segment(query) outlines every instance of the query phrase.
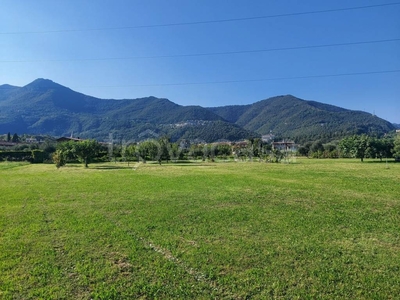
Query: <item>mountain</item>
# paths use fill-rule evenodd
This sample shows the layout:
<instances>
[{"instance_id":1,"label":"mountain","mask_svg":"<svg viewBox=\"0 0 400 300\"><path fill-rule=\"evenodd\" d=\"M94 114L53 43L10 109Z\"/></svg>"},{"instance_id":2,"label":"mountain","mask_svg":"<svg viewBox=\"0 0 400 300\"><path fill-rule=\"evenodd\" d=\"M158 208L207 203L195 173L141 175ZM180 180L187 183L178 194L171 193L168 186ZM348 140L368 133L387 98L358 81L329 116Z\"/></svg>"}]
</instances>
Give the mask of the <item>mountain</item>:
<instances>
[{"instance_id":1,"label":"mountain","mask_svg":"<svg viewBox=\"0 0 400 300\"><path fill-rule=\"evenodd\" d=\"M228 106L209 108L209 110L230 122L234 123L246 129L257 133L263 135L271 133L282 138L291 138L299 141L314 140L323 137L329 139L339 138L351 134L359 134L363 133L372 134L382 134L394 130L394 126L389 122L370 114L363 112L350 110L314 101L308 101L297 98L291 95L287 95L270 98L250 105Z\"/></svg>"},{"instance_id":2,"label":"mountain","mask_svg":"<svg viewBox=\"0 0 400 300\"><path fill-rule=\"evenodd\" d=\"M199 139L208 142L224 139L239 140L247 138L255 134L225 120L211 111L199 106L182 106L165 99L153 97L120 100L100 99L82 94L47 79L38 79L23 87L18 87L7 85L0 85L0 132L12 132L36 134L48 134L56 136L69 135L73 133L83 138L95 138L101 140L107 139L111 132L116 139L136 140L168 134L174 141L182 138Z\"/></svg>"},{"instance_id":3,"label":"mountain","mask_svg":"<svg viewBox=\"0 0 400 300\"><path fill-rule=\"evenodd\" d=\"M329 140L340 138L347 135L364 133L380 135L395 129L394 125L380 118L364 112L350 110L314 101L306 101L290 95L274 97L251 104L206 108L198 106L182 106L163 98L150 97L118 100L96 98L79 93L47 79L38 79L23 87L0 85L0 133L11 132L60 136L74 135L84 138L107 139L111 133L115 139L135 141L169 134L172 140L186 139L210 142L220 140L239 140L273 133L276 137L294 139L299 142L310 141L322 138Z\"/></svg>"},{"instance_id":4,"label":"mountain","mask_svg":"<svg viewBox=\"0 0 400 300\"><path fill-rule=\"evenodd\" d=\"M400 124L392 123L392 124L396 129L400 129Z\"/></svg>"}]
</instances>

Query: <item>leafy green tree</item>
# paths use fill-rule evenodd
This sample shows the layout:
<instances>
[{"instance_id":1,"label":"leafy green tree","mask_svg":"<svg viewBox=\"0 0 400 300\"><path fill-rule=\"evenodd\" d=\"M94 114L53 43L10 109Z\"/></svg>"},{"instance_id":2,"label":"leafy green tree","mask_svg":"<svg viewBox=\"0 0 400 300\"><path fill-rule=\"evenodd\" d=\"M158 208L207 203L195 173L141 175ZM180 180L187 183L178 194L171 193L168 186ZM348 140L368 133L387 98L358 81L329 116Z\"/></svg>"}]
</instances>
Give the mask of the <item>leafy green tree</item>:
<instances>
[{"instance_id":1,"label":"leafy green tree","mask_svg":"<svg viewBox=\"0 0 400 300\"><path fill-rule=\"evenodd\" d=\"M70 141L66 142L58 143L56 146L56 151L59 150L62 152L66 161L75 159L75 155L73 150L76 142L72 141Z\"/></svg>"},{"instance_id":2,"label":"leafy green tree","mask_svg":"<svg viewBox=\"0 0 400 300\"><path fill-rule=\"evenodd\" d=\"M368 145L367 151L367 155L372 158L378 158L382 161L383 158L388 158L392 157L392 150L394 146L393 144L393 140L388 138L380 138L382 139L375 138L371 138Z\"/></svg>"},{"instance_id":3,"label":"leafy green tree","mask_svg":"<svg viewBox=\"0 0 400 300\"><path fill-rule=\"evenodd\" d=\"M353 137L345 137L347 138L343 138L339 143L339 148L341 152L341 157L349 158L352 157L353 153L352 150L354 146L354 141Z\"/></svg>"},{"instance_id":4,"label":"leafy green tree","mask_svg":"<svg viewBox=\"0 0 400 300\"><path fill-rule=\"evenodd\" d=\"M313 143L310 148L310 152L312 153L313 157L320 158L321 158L324 151L324 147L321 141L318 140Z\"/></svg>"},{"instance_id":5,"label":"leafy green tree","mask_svg":"<svg viewBox=\"0 0 400 300\"><path fill-rule=\"evenodd\" d=\"M360 136L354 136L354 149L355 157L360 159L362 163L365 157L368 146L369 138L367 135L362 135Z\"/></svg>"},{"instance_id":6,"label":"leafy green tree","mask_svg":"<svg viewBox=\"0 0 400 300\"><path fill-rule=\"evenodd\" d=\"M84 163L85 167L87 169L89 162L93 161L91 160L96 157L100 149L100 144L95 140L86 140L82 141L76 142L73 144L73 148L72 150L74 154L80 161Z\"/></svg>"},{"instance_id":7,"label":"leafy green tree","mask_svg":"<svg viewBox=\"0 0 400 300\"><path fill-rule=\"evenodd\" d=\"M174 143L170 144L169 153L169 155L175 162L179 159L183 159L184 158L184 154L178 143Z\"/></svg>"},{"instance_id":8,"label":"leafy green tree","mask_svg":"<svg viewBox=\"0 0 400 300\"><path fill-rule=\"evenodd\" d=\"M216 155L222 157L226 158L226 157L231 155L232 153L232 149L230 145L228 144L218 144L216 148Z\"/></svg>"},{"instance_id":9,"label":"leafy green tree","mask_svg":"<svg viewBox=\"0 0 400 300\"><path fill-rule=\"evenodd\" d=\"M125 156L129 167L129 162L134 159L134 158L138 156L137 149L136 145L132 144L130 144L130 145L126 147L125 152Z\"/></svg>"},{"instance_id":10,"label":"leafy green tree","mask_svg":"<svg viewBox=\"0 0 400 300\"><path fill-rule=\"evenodd\" d=\"M312 144L313 143L307 142L309 143L306 143L298 148L298 153L299 155L309 157L310 152L310 148Z\"/></svg>"},{"instance_id":11,"label":"leafy green tree","mask_svg":"<svg viewBox=\"0 0 400 300\"><path fill-rule=\"evenodd\" d=\"M194 144L190 146L189 155L193 157L195 160L200 157L203 157L203 146L198 144Z\"/></svg>"},{"instance_id":12,"label":"leafy green tree","mask_svg":"<svg viewBox=\"0 0 400 300\"><path fill-rule=\"evenodd\" d=\"M145 141L140 143L138 147L138 151L139 155L143 162L146 162L146 160L158 160L160 157L159 145L157 141L151 140L147 140Z\"/></svg>"},{"instance_id":13,"label":"leafy green tree","mask_svg":"<svg viewBox=\"0 0 400 300\"><path fill-rule=\"evenodd\" d=\"M360 159L362 163L366 155L369 144L369 142L370 138L366 135L362 135L358 136L356 135L342 139L342 140L339 144L339 146L341 150L344 157L349 157L360 158Z\"/></svg>"},{"instance_id":14,"label":"leafy green tree","mask_svg":"<svg viewBox=\"0 0 400 300\"><path fill-rule=\"evenodd\" d=\"M392 149L393 155L395 157L396 161L400 161L400 135L398 134L395 139L394 144L393 151Z\"/></svg>"},{"instance_id":15,"label":"leafy green tree","mask_svg":"<svg viewBox=\"0 0 400 300\"><path fill-rule=\"evenodd\" d=\"M163 136L158 139L160 154L159 160L165 160L168 162L171 158L171 142L169 137L167 136Z\"/></svg>"}]
</instances>

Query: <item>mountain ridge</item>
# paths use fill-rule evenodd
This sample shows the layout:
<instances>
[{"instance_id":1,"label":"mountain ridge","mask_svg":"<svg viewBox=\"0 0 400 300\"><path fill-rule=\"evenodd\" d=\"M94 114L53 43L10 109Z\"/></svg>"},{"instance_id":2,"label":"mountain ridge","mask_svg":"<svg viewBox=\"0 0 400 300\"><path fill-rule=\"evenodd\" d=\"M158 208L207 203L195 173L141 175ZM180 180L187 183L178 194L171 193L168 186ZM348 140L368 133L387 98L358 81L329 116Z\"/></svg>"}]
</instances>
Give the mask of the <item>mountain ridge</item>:
<instances>
[{"instance_id":1,"label":"mountain ridge","mask_svg":"<svg viewBox=\"0 0 400 300\"><path fill-rule=\"evenodd\" d=\"M115 135L122 139L140 139L142 132L151 131L154 136L163 135L168 135L175 139L185 136L189 138L198 138L210 143L213 139L224 139L228 136L238 139L244 139L255 134L228 122L221 117L200 106L182 106L164 98L158 98L153 96L133 99L123 99L119 100L95 98L75 91L47 79L38 79L23 87L0 86L0 132L41 133L59 136L68 135L72 132L77 133L82 137L102 139L107 139L110 133ZM224 129L219 133L206 132L203 128L219 128ZM204 122L186 123L190 119ZM181 124L179 128L173 124Z\"/></svg>"},{"instance_id":2,"label":"mountain ridge","mask_svg":"<svg viewBox=\"0 0 400 300\"><path fill-rule=\"evenodd\" d=\"M333 139L352 134L366 133L380 135L395 129L394 125L387 121L364 112L351 110L320 102L300 99L292 95L283 95L269 98L245 105L232 105L216 107L184 106L175 103L165 98L159 98L152 96L133 99L101 99L83 94L47 79L40 78L22 87L18 87L6 84L0 86L0 132L14 132L38 134L69 135L72 131L82 137L102 139L107 139L110 133L125 139L139 139L142 132L153 132L154 136L169 135L175 140L185 139L202 139L207 142L225 139L238 140L272 133L278 137L294 139L298 141L311 140L323 137L329 139Z\"/></svg>"},{"instance_id":3,"label":"mountain ridge","mask_svg":"<svg viewBox=\"0 0 400 300\"><path fill-rule=\"evenodd\" d=\"M316 101L304 100L291 95L283 95L262 100L249 105L239 106L227 106L208 108L223 117L231 116L228 120L246 129L253 131L262 135L270 133L286 138L293 138L299 140L303 140L308 139L312 140L321 136L332 139L351 134L359 134L364 133L380 135L389 131L394 130L394 125L385 120L364 112L351 110L328 104L321 103Z\"/></svg>"}]
</instances>

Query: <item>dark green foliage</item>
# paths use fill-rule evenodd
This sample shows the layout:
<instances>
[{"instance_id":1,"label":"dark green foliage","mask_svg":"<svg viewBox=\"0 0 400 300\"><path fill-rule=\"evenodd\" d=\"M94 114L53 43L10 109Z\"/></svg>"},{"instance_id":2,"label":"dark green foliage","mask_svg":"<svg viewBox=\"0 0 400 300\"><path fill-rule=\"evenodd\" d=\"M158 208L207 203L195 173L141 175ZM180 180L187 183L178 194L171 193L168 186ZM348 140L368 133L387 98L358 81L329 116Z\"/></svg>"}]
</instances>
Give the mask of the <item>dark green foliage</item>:
<instances>
[{"instance_id":1,"label":"dark green foliage","mask_svg":"<svg viewBox=\"0 0 400 300\"><path fill-rule=\"evenodd\" d=\"M47 153L43 152L45 151L35 149L31 151L32 155L32 163L43 163L47 156Z\"/></svg>"},{"instance_id":2,"label":"dark green foliage","mask_svg":"<svg viewBox=\"0 0 400 300\"><path fill-rule=\"evenodd\" d=\"M14 133L14 134L11 140L13 143L18 143L20 140L19 136L16 134L18 133Z\"/></svg>"},{"instance_id":3,"label":"dark green foliage","mask_svg":"<svg viewBox=\"0 0 400 300\"><path fill-rule=\"evenodd\" d=\"M84 164L87 169L89 163L95 159L99 157L100 153L104 156L103 150L101 146L97 141L93 140L84 140L82 141L71 141L59 143L57 146L56 155L56 159L53 157L53 161L57 166L57 162L62 158L59 158L60 154L65 161L65 162L77 159Z\"/></svg>"},{"instance_id":4,"label":"dark green foliage","mask_svg":"<svg viewBox=\"0 0 400 300\"><path fill-rule=\"evenodd\" d=\"M312 143L308 142L310 143L306 143L298 148L298 153L300 156L304 156L308 157L310 153L310 148L312 144Z\"/></svg>"},{"instance_id":5,"label":"dark green foliage","mask_svg":"<svg viewBox=\"0 0 400 300\"><path fill-rule=\"evenodd\" d=\"M394 143L393 139L389 138L383 138L381 139L373 137L369 139L368 143L367 154L366 152L367 157L374 158L378 158L382 161L383 158L391 158L392 156L392 150L394 146L393 141Z\"/></svg>"},{"instance_id":6,"label":"dark green foliage","mask_svg":"<svg viewBox=\"0 0 400 300\"><path fill-rule=\"evenodd\" d=\"M398 134L395 139L394 144L393 151L392 149L393 155L395 157L396 161L400 161L400 135Z\"/></svg>"},{"instance_id":7,"label":"dark green foliage","mask_svg":"<svg viewBox=\"0 0 400 300\"><path fill-rule=\"evenodd\" d=\"M394 152L395 144L391 138L383 138L379 139L365 135L354 136L348 137L341 140L338 146L340 150L342 157L347 157L360 158L361 162L365 157L372 158L378 158L382 161L382 158L391 158Z\"/></svg>"},{"instance_id":8,"label":"dark green foliage","mask_svg":"<svg viewBox=\"0 0 400 300\"><path fill-rule=\"evenodd\" d=\"M146 140L148 141L141 142L138 147L137 151L142 161L145 162L148 160L159 160L161 155L161 151L160 144L155 140Z\"/></svg>"},{"instance_id":9,"label":"dark green foliage","mask_svg":"<svg viewBox=\"0 0 400 300\"><path fill-rule=\"evenodd\" d=\"M3 161L32 161L32 154L31 152L23 151L0 151L0 160Z\"/></svg>"},{"instance_id":10,"label":"dark green foliage","mask_svg":"<svg viewBox=\"0 0 400 300\"><path fill-rule=\"evenodd\" d=\"M10 142L11 140L11 135L9 131L7 134L7 142Z\"/></svg>"},{"instance_id":11,"label":"dark green foliage","mask_svg":"<svg viewBox=\"0 0 400 300\"><path fill-rule=\"evenodd\" d=\"M189 156L190 156L194 159L204 158L204 145L200 144L194 144L190 146L189 152Z\"/></svg>"},{"instance_id":12,"label":"dark green foliage","mask_svg":"<svg viewBox=\"0 0 400 300\"><path fill-rule=\"evenodd\" d=\"M228 144L218 144L216 148L216 154L217 156L225 158L232 155L232 147Z\"/></svg>"}]
</instances>

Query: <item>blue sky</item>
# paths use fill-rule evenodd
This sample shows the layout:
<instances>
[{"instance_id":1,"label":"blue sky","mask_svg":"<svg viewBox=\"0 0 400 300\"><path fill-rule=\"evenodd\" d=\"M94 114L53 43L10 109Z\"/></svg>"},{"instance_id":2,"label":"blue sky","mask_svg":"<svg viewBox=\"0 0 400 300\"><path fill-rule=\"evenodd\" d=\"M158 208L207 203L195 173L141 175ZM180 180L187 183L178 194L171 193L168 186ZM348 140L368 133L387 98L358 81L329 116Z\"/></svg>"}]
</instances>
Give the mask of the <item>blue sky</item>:
<instances>
[{"instance_id":1,"label":"blue sky","mask_svg":"<svg viewBox=\"0 0 400 300\"><path fill-rule=\"evenodd\" d=\"M329 77L317 77L323 75L364 73L400 70L400 2L396 5L297 15L295 13L378 5L397 2L393 0L350 1L284 0L280 1L198 0L145 0L50 1L1 0L0 5L0 84L25 85L37 78L47 78L80 92L102 98L134 98L152 95L165 98L182 105L216 106L251 103L277 95L291 94L303 99L323 102L347 108L369 112L395 123L400 123L400 72L367 74ZM282 15L286 16L171 26L145 26ZM310 46L390 40L396 40L377 43L308 48ZM240 53L233 54L229 52L291 48L306 47L302 49ZM221 53L217 55L187 56L183 55Z\"/></svg>"}]
</instances>

